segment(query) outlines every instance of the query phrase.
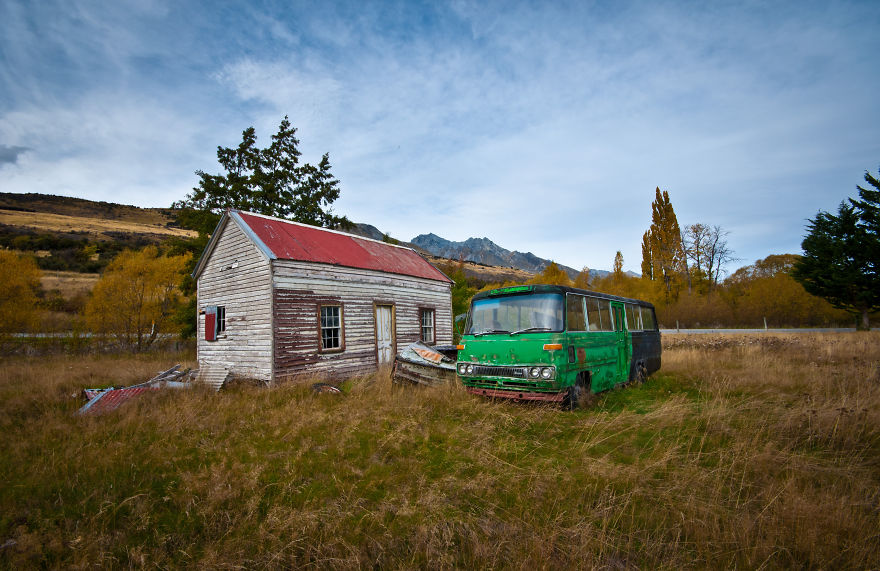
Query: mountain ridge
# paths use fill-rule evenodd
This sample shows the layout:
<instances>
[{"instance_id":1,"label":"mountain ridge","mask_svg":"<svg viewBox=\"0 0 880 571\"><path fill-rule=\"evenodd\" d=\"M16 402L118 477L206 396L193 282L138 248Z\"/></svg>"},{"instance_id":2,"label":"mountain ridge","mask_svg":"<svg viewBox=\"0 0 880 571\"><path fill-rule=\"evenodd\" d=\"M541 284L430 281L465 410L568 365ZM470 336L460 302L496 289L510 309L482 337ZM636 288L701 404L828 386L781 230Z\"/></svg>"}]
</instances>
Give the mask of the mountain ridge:
<instances>
[{"instance_id":1,"label":"mountain ridge","mask_svg":"<svg viewBox=\"0 0 880 571\"><path fill-rule=\"evenodd\" d=\"M515 268L535 273L541 273L553 260L541 258L531 252L510 251L500 246L486 237L478 238L472 237L460 242L451 241L433 233L416 235L410 242L417 247L426 251L435 256L456 260L461 260L489 265ZM581 272L577 269L557 263L558 267L564 271L573 279ZM591 269L590 273L593 278L608 275L608 271Z\"/></svg>"}]
</instances>

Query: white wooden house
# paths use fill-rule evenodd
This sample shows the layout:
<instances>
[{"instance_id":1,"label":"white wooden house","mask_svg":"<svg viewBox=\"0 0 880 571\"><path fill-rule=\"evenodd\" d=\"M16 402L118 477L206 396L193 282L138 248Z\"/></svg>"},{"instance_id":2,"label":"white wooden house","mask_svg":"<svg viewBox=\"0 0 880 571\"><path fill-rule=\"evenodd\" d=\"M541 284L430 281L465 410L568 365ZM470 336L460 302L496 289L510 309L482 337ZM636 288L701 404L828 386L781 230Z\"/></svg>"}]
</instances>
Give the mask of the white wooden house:
<instances>
[{"instance_id":1,"label":"white wooden house","mask_svg":"<svg viewBox=\"0 0 880 571\"><path fill-rule=\"evenodd\" d=\"M391 362L399 349L419 339L430 344L452 344L451 280L412 249L340 232L230 209L223 216L194 271L198 295L198 357L201 380L218 387L231 376L274 382L306 373L318 373L337 378L374 370L380 365Z\"/></svg>"}]
</instances>

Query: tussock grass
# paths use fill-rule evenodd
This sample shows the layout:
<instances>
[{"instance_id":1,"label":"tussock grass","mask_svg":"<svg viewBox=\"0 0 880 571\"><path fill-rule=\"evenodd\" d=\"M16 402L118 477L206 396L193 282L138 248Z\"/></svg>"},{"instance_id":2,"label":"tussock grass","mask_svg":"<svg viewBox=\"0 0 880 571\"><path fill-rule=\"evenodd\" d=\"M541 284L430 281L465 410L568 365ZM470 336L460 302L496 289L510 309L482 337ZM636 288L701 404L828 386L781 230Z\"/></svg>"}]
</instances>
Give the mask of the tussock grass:
<instances>
[{"instance_id":1,"label":"tussock grass","mask_svg":"<svg viewBox=\"0 0 880 571\"><path fill-rule=\"evenodd\" d=\"M663 369L644 385L600 395L591 409L569 413L550 407L491 402L472 397L456 386L424 390L392 388L386 373L352 380L347 395L316 394L300 383L265 389L243 385L217 394L200 390L151 394L100 418L73 416L80 402L69 396L86 386L134 384L181 360L180 356L49 358L37 363L7 358L0 369L0 546L2 566L276 568L719 568L870 568L880 566L880 395L880 335L860 334L688 338L668 336Z\"/></svg>"}]
</instances>

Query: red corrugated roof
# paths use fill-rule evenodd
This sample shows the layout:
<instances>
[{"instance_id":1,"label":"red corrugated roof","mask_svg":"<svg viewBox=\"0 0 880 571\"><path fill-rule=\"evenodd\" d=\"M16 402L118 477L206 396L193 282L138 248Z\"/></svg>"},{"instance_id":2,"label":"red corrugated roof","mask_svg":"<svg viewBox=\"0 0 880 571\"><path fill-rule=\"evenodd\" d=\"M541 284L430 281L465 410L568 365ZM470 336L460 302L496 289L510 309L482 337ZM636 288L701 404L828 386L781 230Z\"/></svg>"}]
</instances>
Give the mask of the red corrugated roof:
<instances>
[{"instance_id":1,"label":"red corrugated roof","mask_svg":"<svg viewBox=\"0 0 880 571\"><path fill-rule=\"evenodd\" d=\"M324 263L349 267L386 272L448 282L448 278L413 250L320 228L237 211L239 217L278 259Z\"/></svg>"}]
</instances>

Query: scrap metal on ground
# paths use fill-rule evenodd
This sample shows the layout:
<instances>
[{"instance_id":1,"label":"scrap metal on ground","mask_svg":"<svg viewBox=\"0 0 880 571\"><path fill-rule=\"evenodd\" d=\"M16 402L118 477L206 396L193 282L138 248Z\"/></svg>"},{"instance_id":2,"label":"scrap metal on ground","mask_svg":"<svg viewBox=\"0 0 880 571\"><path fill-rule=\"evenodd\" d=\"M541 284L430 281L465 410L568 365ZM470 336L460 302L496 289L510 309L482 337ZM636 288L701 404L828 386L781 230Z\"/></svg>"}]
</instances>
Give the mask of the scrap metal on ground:
<instances>
[{"instance_id":1,"label":"scrap metal on ground","mask_svg":"<svg viewBox=\"0 0 880 571\"><path fill-rule=\"evenodd\" d=\"M455 382L456 378L455 359L449 356L456 351L455 346L442 346L430 347L420 342L416 342L409 345L396 355L392 369L392 379L394 383L414 385L435 386Z\"/></svg>"},{"instance_id":2,"label":"scrap metal on ground","mask_svg":"<svg viewBox=\"0 0 880 571\"><path fill-rule=\"evenodd\" d=\"M163 388L189 388L193 385L187 381L192 377L190 369L180 371L180 364L160 373L146 382L128 387L97 389L84 389L82 394L89 401L77 411L78 415L96 415L105 413L116 409L125 402L132 398L149 391L159 390Z\"/></svg>"}]
</instances>

